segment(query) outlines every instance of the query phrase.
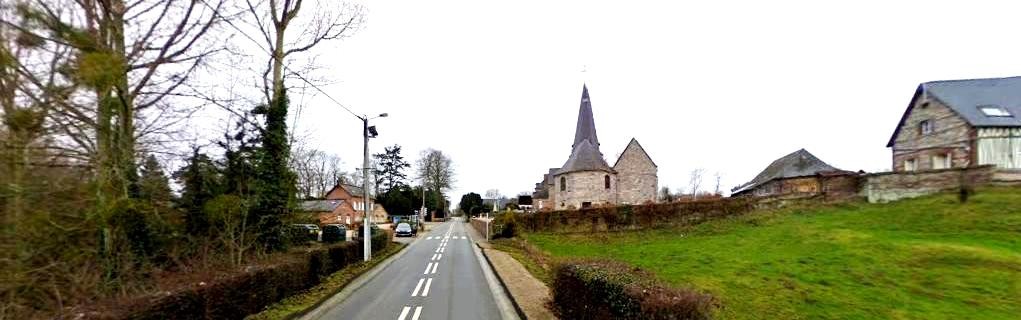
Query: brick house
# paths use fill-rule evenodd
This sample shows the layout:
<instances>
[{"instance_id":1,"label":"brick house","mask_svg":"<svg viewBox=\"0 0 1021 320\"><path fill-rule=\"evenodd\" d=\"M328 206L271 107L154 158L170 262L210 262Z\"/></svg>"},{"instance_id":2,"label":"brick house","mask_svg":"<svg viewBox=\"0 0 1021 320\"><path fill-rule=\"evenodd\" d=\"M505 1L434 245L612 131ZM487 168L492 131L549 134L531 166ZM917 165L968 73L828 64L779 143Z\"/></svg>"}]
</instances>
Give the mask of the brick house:
<instances>
[{"instance_id":1,"label":"brick house","mask_svg":"<svg viewBox=\"0 0 1021 320\"><path fill-rule=\"evenodd\" d=\"M919 85L886 146L892 149L892 167L894 172L955 168L991 164L1003 169L1021 169L1021 77L939 81L923 83Z\"/></svg>"},{"instance_id":2,"label":"brick house","mask_svg":"<svg viewBox=\"0 0 1021 320\"><path fill-rule=\"evenodd\" d=\"M745 196L784 196L795 195L800 196L823 195L830 197L847 197L854 196L858 190L858 179L859 173L837 169L819 159L804 149L801 149L774 161L750 181L732 189L732 196L736 197Z\"/></svg>"},{"instance_id":3,"label":"brick house","mask_svg":"<svg viewBox=\"0 0 1021 320\"><path fill-rule=\"evenodd\" d=\"M640 204L655 201L658 185L657 166L636 139L632 139L612 168L604 159L599 147L589 93L584 85L572 151L566 162L560 168L551 168L543 177L542 182L536 183L536 189L532 196L536 210L558 210L584 208L603 205Z\"/></svg>"},{"instance_id":4,"label":"brick house","mask_svg":"<svg viewBox=\"0 0 1021 320\"><path fill-rule=\"evenodd\" d=\"M299 203L299 210L318 218L319 224L341 224L352 225L353 223L361 221L361 214L355 211L349 202L342 200L306 200Z\"/></svg>"},{"instance_id":5,"label":"brick house","mask_svg":"<svg viewBox=\"0 0 1021 320\"><path fill-rule=\"evenodd\" d=\"M326 200L341 200L351 208L350 222L345 222L349 224L361 224L362 220L362 213L365 205L363 189L357 186L345 184L338 184L331 189L325 196ZM372 221L375 223L386 223L388 220L388 214L383 206L374 203L374 199L370 197L368 202L372 212Z\"/></svg>"}]
</instances>

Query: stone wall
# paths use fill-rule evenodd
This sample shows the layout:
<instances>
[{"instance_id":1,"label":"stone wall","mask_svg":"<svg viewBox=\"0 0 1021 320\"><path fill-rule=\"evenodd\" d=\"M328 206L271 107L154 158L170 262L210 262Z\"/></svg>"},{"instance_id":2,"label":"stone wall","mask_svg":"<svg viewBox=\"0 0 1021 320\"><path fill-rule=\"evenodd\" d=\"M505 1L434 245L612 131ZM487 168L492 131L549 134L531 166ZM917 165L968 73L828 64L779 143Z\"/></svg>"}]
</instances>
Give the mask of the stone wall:
<instances>
[{"instance_id":1,"label":"stone wall","mask_svg":"<svg viewBox=\"0 0 1021 320\"><path fill-rule=\"evenodd\" d=\"M649 202L655 202L658 187L657 168L647 155L636 142L632 141L632 145L628 146L615 164L613 169L617 171L617 204L643 204Z\"/></svg>"},{"instance_id":2,"label":"stone wall","mask_svg":"<svg viewBox=\"0 0 1021 320\"><path fill-rule=\"evenodd\" d=\"M928 170L909 172L893 172L869 174L864 177L860 194L870 202L885 202L921 196L949 190L955 190L965 187L972 188L978 186L991 184L997 172L996 166L979 166L975 167L943 169L939 170Z\"/></svg>"},{"instance_id":3,"label":"stone wall","mask_svg":"<svg viewBox=\"0 0 1021 320\"><path fill-rule=\"evenodd\" d=\"M616 189L617 183L615 175L611 173L600 171L582 171L556 175L555 178L555 186L551 193L551 197L555 199L555 210L561 210L571 208L582 208L584 202L590 202L592 206L599 206L616 203ZM610 176L610 188L605 188L604 181L606 176ZM561 191L561 178L564 178L566 185L565 191Z\"/></svg>"},{"instance_id":4,"label":"stone wall","mask_svg":"<svg viewBox=\"0 0 1021 320\"><path fill-rule=\"evenodd\" d=\"M953 167L966 167L974 164L971 160L973 156L975 130L969 125L951 109L936 99L927 99L921 98L916 100L916 105L912 108L894 141L892 148L893 171L904 171L905 161L911 159L915 160L917 170L933 170L933 156L951 155ZM933 122L933 131L928 134L921 134L920 124L924 119Z\"/></svg>"}]
</instances>

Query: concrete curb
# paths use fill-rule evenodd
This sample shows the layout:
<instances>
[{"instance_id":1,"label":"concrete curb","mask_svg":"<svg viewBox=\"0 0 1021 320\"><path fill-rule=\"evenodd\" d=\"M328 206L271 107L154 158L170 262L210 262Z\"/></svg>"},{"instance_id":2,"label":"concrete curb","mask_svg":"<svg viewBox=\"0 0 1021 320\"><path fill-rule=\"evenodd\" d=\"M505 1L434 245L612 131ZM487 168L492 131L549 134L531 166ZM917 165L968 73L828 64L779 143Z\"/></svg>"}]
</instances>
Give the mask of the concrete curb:
<instances>
[{"instance_id":1,"label":"concrete curb","mask_svg":"<svg viewBox=\"0 0 1021 320\"><path fill-rule=\"evenodd\" d=\"M525 318L516 301L514 301L504 283L495 273L492 268L492 264L488 257L484 255L482 249L472 239L474 245L473 250L478 260L487 262L481 265L483 273L488 282L488 286L501 313L501 318L506 320L523 319Z\"/></svg>"},{"instance_id":2,"label":"concrete curb","mask_svg":"<svg viewBox=\"0 0 1021 320\"><path fill-rule=\"evenodd\" d=\"M311 310L296 318L298 319L307 320L319 319L332 308L345 300L354 292L359 289L372 280L380 273L407 252L410 247L418 243L423 238L418 238L406 246L399 252L391 256L360 276L353 280L339 292L333 295L327 299L321 302Z\"/></svg>"},{"instance_id":3,"label":"concrete curb","mask_svg":"<svg viewBox=\"0 0 1021 320\"><path fill-rule=\"evenodd\" d=\"M505 281L498 272L493 272L506 294L513 305L517 313L521 319L528 319L527 315L514 297L507 285ZM491 269L495 269L495 267L490 259L486 249L479 248L485 258ZM494 250L493 248L488 250Z\"/></svg>"}]
</instances>

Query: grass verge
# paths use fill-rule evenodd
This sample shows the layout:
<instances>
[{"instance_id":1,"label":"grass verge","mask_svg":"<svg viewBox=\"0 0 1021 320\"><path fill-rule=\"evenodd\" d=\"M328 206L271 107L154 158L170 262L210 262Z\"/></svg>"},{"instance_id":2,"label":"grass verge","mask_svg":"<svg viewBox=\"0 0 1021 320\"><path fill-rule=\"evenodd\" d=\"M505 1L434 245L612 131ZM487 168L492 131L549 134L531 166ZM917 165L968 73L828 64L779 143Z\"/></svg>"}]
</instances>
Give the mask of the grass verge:
<instances>
[{"instance_id":1,"label":"grass verge","mask_svg":"<svg viewBox=\"0 0 1021 320\"><path fill-rule=\"evenodd\" d=\"M365 262L359 262L344 268L332 274L323 280L319 285L299 294L289 297L268 307L262 312L246 317L246 319L253 320L288 319L292 319L299 316L340 291L356 278L406 247L406 244L398 243L392 243L389 247L380 252L374 254L375 259Z\"/></svg>"},{"instance_id":2,"label":"grass verge","mask_svg":"<svg viewBox=\"0 0 1021 320\"><path fill-rule=\"evenodd\" d=\"M722 301L718 319L1018 319L1021 314L1021 231L1021 188L988 188L981 190L966 203L959 203L956 194L943 194L886 204L853 203L829 207L762 212L686 227L636 231L570 234L525 234L527 241L558 259L574 257L596 257L620 260L653 272L660 278L678 286L691 286L712 294Z\"/></svg>"}]
</instances>

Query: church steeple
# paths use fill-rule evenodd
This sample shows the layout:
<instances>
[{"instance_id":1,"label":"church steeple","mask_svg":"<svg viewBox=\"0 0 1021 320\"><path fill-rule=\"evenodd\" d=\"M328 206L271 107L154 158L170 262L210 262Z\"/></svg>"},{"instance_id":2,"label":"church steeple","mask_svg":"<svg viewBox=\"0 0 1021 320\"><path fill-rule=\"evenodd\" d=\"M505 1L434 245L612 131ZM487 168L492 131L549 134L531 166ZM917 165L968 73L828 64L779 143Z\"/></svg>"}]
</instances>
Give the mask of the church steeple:
<instances>
[{"instance_id":1,"label":"church steeple","mask_svg":"<svg viewBox=\"0 0 1021 320\"><path fill-rule=\"evenodd\" d=\"M583 84L583 88L576 130L576 135L572 147L573 148L577 147L581 141L588 140L598 150L599 144L594 123L593 114L589 94L587 89L587 85Z\"/></svg>"}]
</instances>

